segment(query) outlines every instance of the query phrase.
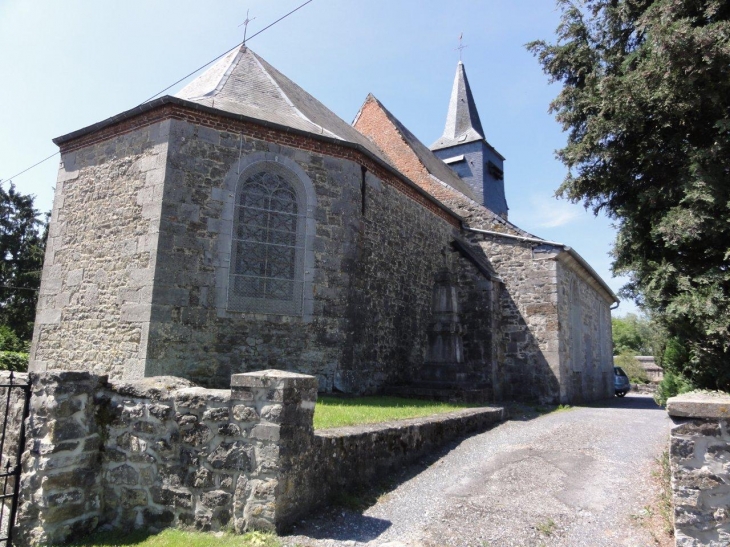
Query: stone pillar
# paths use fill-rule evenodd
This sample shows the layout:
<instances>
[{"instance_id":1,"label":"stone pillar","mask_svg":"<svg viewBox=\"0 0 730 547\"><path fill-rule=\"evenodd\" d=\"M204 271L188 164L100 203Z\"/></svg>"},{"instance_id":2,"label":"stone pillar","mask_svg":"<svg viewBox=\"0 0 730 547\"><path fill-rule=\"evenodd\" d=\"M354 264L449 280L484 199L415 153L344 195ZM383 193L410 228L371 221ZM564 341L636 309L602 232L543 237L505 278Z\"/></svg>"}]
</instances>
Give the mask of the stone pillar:
<instances>
[{"instance_id":1,"label":"stone pillar","mask_svg":"<svg viewBox=\"0 0 730 547\"><path fill-rule=\"evenodd\" d=\"M670 435L670 456L674 510L675 537L677 547L697 547L701 546L718 547L730 545L730 395L714 393L690 393L671 398L667 401L667 411L675 423Z\"/></svg>"},{"instance_id":2,"label":"stone pillar","mask_svg":"<svg viewBox=\"0 0 730 547\"><path fill-rule=\"evenodd\" d=\"M281 531L295 519L303 509L297 502L296 482L303 457L310 449L313 441L313 418L317 395L317 379L312 376L275 370L231 375L231 401L233 413L255 411L260 417L260 422L250 431L250 438L262 441L271 441L267 448L268 472L250 480L241 476L234 497L234 512L236 529L241 532L245 528L269 529Z\"/></svg>"},{"instance_id":3,"label":"stone pillar","mask_svg":"<svg viewBox=\"0 0 730 547\"><path fill-rule=\"evenodd\" d=\"M96 423L94 397L107 378L84 372L67 372L57 371L31 374L32 391L30 414L27 424L26 450L23 456L20 490L21 496L17 524L18 545L57 544L92 532L97 526L101 513L101 463L98 452L103 441Z\"/></svg>"}]
</instances>

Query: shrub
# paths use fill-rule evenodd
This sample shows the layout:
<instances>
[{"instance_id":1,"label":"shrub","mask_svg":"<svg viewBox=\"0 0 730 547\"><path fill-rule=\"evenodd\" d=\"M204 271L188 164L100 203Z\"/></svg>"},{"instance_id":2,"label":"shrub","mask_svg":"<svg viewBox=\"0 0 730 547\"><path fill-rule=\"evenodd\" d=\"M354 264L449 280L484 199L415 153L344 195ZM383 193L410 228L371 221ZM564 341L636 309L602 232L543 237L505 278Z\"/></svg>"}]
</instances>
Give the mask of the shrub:
<instances>
[{"instance_id":1,"label":"shrub","mask_svg":"<svg viewBox=\"0 0 730 547\"><path fill-rule=\"evenodd\" d=\"M664 406L668 398L694 390L695 386L681 375L665 369L664 375L662 380L658 385L654 398L658 405Z\"/></svg>"},{"instance_id":2,"label":"shrub","mask_svg":"<svg viewBox=\"0 0 730 547\"><path fill-rule=\"evenodd\" d=\"M12 351L0 351L0 370L19 372L26 372L28 369L28 365L29 357L28 353Z\"/></svg>"},{"instance_id":3,"label":"shrub","mask_svg":"<svg viewBox=\"0 0 730 547\"><path fill-rule=\"evenodd\" d=\"M7 325L0 325L0 351L17 352L22 352L27 353L29 350L29 342L21 340L15 332Z\"/></svg>"}]
</instances>

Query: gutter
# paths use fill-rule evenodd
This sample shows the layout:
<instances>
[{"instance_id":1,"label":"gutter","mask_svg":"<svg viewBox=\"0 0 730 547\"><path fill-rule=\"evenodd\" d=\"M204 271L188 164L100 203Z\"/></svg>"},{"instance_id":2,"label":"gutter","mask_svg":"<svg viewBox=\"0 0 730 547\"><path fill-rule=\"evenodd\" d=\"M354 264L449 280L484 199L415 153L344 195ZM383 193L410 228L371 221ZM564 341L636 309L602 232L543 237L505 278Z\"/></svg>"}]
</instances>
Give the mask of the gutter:
<instances>
[{"instance_id":1,"label":"gutter","mask_svg":"<svg viewBox=\"0 0 730 547\"><path fill-rule=\"evenodd\" d=\"M580 266L586 270L611 297L616 305L610 309L616 309L620 303L620 299L616 295L600 276L580 254L571 247L561 243L542 239L535 237L528 237L487 230L472 228L462 225L462 229L466 231L471 232L517 240L525 242L558 247L569 254Z\"/></svg>"}]
</instances>

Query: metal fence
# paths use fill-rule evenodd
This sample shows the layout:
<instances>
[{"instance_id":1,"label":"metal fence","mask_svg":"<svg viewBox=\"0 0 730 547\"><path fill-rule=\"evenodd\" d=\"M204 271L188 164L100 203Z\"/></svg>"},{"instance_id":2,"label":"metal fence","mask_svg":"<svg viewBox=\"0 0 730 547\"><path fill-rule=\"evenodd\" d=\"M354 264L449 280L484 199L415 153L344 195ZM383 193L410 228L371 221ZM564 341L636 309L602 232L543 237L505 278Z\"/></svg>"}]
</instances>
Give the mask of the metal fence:
<instances>
[{"instance_id":1,"label":"metal fence","mask_svg":"<svg viewBox=\"0 0 730 547\"><path fill-rule=\"evenodd\" d=\"M2 488L0 495L0 544L9 547L13 544L13 535L18 506L21 469L21 459L25 446L25 421L29 414L30 391L29 383L10 372L6 383L0 384L0 402L4 398L0 411L4 411L2 417L2 429L0 433L0 481Z\"/></svg>"}]
</instances>

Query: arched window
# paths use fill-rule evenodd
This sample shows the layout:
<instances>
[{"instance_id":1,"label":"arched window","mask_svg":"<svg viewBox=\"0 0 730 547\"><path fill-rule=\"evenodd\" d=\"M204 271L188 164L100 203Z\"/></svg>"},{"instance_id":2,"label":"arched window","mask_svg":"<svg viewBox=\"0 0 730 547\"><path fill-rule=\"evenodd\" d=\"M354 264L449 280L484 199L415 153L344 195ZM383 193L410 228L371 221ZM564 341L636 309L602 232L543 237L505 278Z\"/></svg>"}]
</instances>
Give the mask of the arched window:
<instances>
[{"instance_id":1,"label":"arched window","mask_svg":"<svg viewBox=\"0 0 730 547\"><path fill-rule=\"evenodd\" d=\"M230 276L228 295L228 310L280 315L298 315L302 313L306 227L306 198L296 175L278 164L262 163L242 173L237 187L234 211Z\"/></svg>"}]
</instances>

